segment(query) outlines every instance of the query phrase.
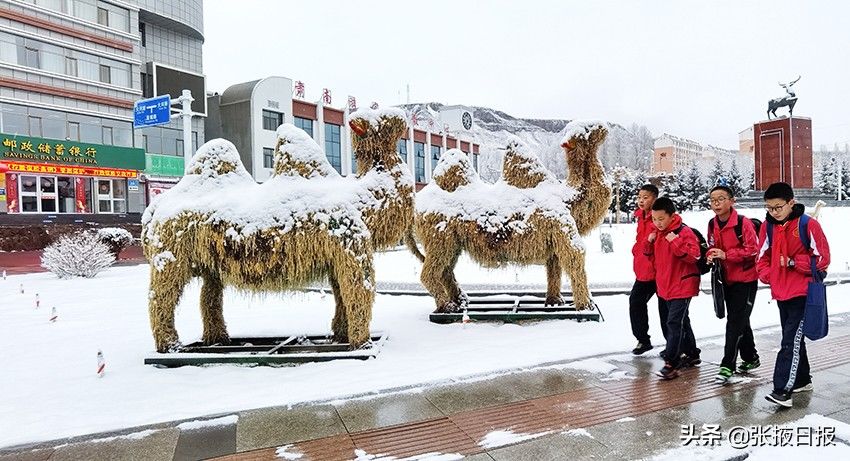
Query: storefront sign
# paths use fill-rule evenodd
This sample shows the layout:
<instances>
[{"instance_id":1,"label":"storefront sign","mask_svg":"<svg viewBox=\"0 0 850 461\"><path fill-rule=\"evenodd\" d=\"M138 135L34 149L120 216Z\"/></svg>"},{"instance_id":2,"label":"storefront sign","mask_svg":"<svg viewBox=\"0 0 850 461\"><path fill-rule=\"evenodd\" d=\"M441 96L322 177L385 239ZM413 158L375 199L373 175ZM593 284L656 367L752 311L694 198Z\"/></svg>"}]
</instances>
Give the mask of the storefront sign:
<instances>
[{"instance_id":1,"label":"storefront sign","mask_svg":"<svg viewBox=\"0 0 850 461\"><path fill-rule=\"evenodd\" d=\"M10 172L7 176L7 182L6 184L8 201L7 199L7 210L10 214L18 211L17 206L18 208L17 196L18 198L17 178L17 174L11 173Z\"/></svg>"},{"instance_id":2,"label":"storefront sign","mask_svg":"<svg viewBox=\"0 0 850 461\"><path fill-rule=\"evenodd\" d=\"M9 172L44 174L82 176L91 176L121 178L136 178L139 173L135 170L74 166L22 163L9 163Z\"/></svg>"},{"instance_id":3,"label":"storefront sign","mask_svg":"<svg viewBox=\"0 0 850 461\"><path fill-rule=\"evenodd\" d=\"M32 162L103 168L113 168L131 170L142 170L145 165L144 149L85 143L73 141L56 140L17 135L8 135L0 133L0 161Z\"/></svg>"},{"instance_id":4,"label":"storefront sign","mask_svg":"<svg viewBox=\"0 0 850 461\"><path fill-rule=\"evenodd\" d=\"M137 179L128 179L127 183L128 187L128 191L138 191L139 189L139 180Z\"/></svg>"},{"instance_id":5,"label":"storefront sign","mask_svg":"<svg viewBox=\"0 0 850 461\"><path fill-rule=\"evenodd\" d=\"M146 165L144 170L146 174L152 175L182 177L185 170L183 157L164 155L146 154Z\"/></svg>"}]
</instances>

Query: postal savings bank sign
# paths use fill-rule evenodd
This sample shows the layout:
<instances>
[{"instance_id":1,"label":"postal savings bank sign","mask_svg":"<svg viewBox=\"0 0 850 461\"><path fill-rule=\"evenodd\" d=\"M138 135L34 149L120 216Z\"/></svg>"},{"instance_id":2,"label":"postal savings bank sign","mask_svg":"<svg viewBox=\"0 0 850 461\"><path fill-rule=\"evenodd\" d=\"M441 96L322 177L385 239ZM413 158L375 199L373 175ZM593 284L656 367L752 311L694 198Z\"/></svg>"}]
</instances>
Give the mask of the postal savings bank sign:
<instances>
[{"instance_id":1,"label":"postal savings bank sign","mask_svg":"<svg viewBox=\"0 0 850 461\"><path fill-rule=\"evenodd\" d=\"M0 160L13 166L16 161L30 164L41 163L66 166L81 167L88 169L108 169L141 170L145 169L145 157L143 149L83 143L72 141L55 140L17 135L7 135L0 133L2 141Z\"/></svg>"}]
</instances>

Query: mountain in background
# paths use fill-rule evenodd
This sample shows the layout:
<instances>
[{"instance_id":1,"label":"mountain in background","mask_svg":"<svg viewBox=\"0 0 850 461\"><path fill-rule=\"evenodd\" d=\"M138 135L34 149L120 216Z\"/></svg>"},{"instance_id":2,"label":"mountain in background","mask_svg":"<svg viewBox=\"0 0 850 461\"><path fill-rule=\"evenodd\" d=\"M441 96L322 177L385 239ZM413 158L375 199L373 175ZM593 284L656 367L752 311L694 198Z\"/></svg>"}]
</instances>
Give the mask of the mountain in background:
<instances>
[{"instance_id":1,"label":"mountain in background","mask_svg":"<svg viewBox=\"0 0 850 461\"><path fill-rule=\"evenodd\" d=\"M514 117L504 112L485 107L470 106L473 110L475 124L472 130L473 141L480 145L480 168L481 176L484 180L493 182L501 175L503 151L504 147L511 138L518 137L536 152L546 167L560 178L565 178L567 173L566 161L563 150L560 145L570 119L527 119ZM654 146L654 139L652 134L645 126L633 124L628 128L616 123L606 122L609 130L608 136L600 151L600 156L605 169L609 171L618 165L641 171L648 171L651 163ZM434 102L429 103L409 104L399 106L411 113L426 111L435 121L439 121L439 111L443 104Z\"/></svg>"}]
</instances>

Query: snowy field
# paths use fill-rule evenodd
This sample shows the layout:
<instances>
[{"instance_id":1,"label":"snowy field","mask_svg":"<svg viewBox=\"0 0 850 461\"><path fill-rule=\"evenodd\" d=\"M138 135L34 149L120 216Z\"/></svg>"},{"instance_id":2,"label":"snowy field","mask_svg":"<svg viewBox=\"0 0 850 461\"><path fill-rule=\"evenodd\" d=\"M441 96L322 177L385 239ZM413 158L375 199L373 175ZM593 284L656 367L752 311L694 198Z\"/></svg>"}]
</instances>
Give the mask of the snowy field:
<instances>
[{"instance_id":1,"label":"snowy field","mask_svg":"<svg viewBox=\"0 0 850 461\"><path fill-rule=\"evenodd\" d=\"M371 329L389 332L390 338L377 359L366 361L342 361L276 368L266 367L215 366L160 369L143 365L143 358L154 351L147 313L148 266L110 268L93 279L59 280L50 273L12 276L0 281L0 371L0 447L173 420L187 419L260 407L336 400L406 388L416 391L429 386L500 373L509 373L546 363L574 361L562 368L579 368L617 377L624 374L614 365L598 359L580 360L591 355L625 353L635 345L629 329L626 295L596 298L607 320L603 323L562 321L516 325L477 323L465 325L434 325L427 320L434 307L430 297L378 295ZM228 291L225 296L225 316L231 335L278 335L328 332L333 312L333 296L316 293L295 293L257 297ZM589 280L593 284L630 284L632 280L630 247L634 237L634 225L604 226L587 239ZM456 270L460 283L545 283L544 268L484 270L464 259ZM842 238L850 220L850 209L825 209L820 217L832 246L832 273L845 271L850 260L850 244ZM379 281L418 281L419 265L407 252L391 252L378 256L377 273ZM196 282L188 287L175 319L183 343L200 338L199 286ZM701 294L691 306L693 328L698 338L717 336L723 333L724 322L714 317L709 297ZM778 324L778 314L766 291L759 291L752 321L754 329ZM850 296L850 284L828 288L831 313L848 312L850 305L837 301ZM610 232L614 238L615 253L601 254L598 231ZM685 221L703 231L710 212L688 214ZM107 372L102 379L95 374L97 350L103 350ZM656 315L651 315L652 336L656 341L661 338ZM52 305L57 307L58 322L48 322ZM760 218L764 211L750 210L742 213ZM41 308L35 308L35 293L39 293ZM768 351L776 345L759 345Z\"/></svg>"}]
</instances>

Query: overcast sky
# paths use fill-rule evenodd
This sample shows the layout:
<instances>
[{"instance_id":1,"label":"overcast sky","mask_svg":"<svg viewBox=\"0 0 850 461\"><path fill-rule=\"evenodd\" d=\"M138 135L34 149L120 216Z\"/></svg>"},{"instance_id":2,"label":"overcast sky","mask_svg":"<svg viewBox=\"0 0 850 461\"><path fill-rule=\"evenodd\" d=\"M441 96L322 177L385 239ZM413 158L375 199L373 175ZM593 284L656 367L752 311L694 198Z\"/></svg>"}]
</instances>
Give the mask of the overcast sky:
<instances>
[{"instance_id":1,"label":"overcast sky","mask_svg":"<svg viewBox=\"0 0 850 461\"><path fill-rule=\"evenodd\" d=\"M767 100L785 94L776 82L802 77L795 87L799 99L794 113L813 118L814 146L850 143L850 3L842 1L672 1L526 0L502 1L346 1L204 0L204 67L209 91L222 91L230 85L276 74L305 82L307 99L318 99L324 86L332 90L333 106L343 106L349 93L363 106L374 101L386 106L406 102L409 83L410 101L487 106L521 118L599 118L628 125L634 122L648 126L656 136L664 132L728 148L738 147L738 132L766 117ZM776 112L787 115L787 107Z\"/></svg>"}]
</instances>

